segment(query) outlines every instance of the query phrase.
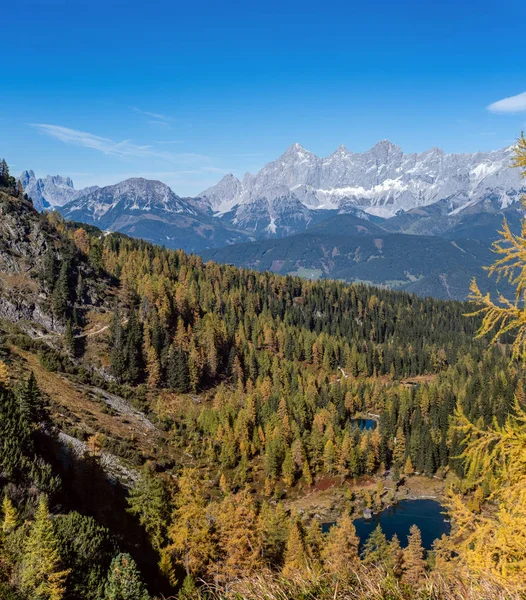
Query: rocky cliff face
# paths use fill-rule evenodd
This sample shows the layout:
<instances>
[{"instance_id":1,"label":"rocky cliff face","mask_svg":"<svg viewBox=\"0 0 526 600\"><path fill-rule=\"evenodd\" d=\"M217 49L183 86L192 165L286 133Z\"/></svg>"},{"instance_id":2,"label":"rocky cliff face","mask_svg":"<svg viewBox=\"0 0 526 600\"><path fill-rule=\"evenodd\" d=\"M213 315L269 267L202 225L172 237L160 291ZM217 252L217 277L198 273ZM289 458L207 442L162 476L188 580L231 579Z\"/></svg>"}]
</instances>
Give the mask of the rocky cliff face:
<instances>
[{"instance_id":1,"label":"rocky cliff face","mask_svg":"<svg viewBox=\"0 0 526 600\"><path fill-rule=\"evenodd\" d=\"M41 334L42 330L59 331L64 330L64 323L54 317L51 298L52 290L46 289L43 279L46 255L52 249L59 263L65 252L72 249L71 242L52 225L45 216L36 211L31 203L19 198L14 198L0 191L0 318L18 323L31 332ZM103 305L105 300L103 280L93 277L93 271L84 258L79 258L77 269L84 277L84 288L83 297L87 308Z\"/></svg>"}]
</instances>

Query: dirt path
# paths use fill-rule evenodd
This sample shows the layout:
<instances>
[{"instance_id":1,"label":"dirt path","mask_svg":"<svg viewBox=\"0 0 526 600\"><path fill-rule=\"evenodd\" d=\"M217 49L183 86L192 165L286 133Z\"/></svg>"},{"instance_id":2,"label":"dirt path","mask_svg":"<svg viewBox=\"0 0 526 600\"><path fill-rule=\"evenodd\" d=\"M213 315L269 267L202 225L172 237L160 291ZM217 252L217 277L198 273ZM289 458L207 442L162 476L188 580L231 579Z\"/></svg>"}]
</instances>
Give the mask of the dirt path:
<instances>
[{"instance_id":1,"label":"dirt path","mask_svg":"<svg viewBox=\"0 0 526 600\"><path fill-rule=\"evenodd\" d=\"M82 338L95 336L107 330L111 327L111 324L108 324L99 329L95 331L83 332L74 336L74 338ZM37 333L36 336L37 339L48 339L54 337L61 337L63 334L56 332L50 332L52 333L43 334ZM123 326L127 324L128 320L129 319L125 319L121 322Z\"/></svg>"}]
</instances>

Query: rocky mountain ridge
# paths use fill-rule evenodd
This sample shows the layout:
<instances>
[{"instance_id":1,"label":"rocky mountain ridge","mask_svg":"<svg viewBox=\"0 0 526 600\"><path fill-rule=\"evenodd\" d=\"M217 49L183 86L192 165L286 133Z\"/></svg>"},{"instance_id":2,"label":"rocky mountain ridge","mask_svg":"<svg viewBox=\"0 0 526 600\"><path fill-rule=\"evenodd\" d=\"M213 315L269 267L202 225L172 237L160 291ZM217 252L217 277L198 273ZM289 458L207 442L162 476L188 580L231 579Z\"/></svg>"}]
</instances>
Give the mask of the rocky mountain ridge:
<instances>
[{"instance_id":1,"label":"rocky mountain ridge","mask_svg":"<svg viewBox=\"0 0 526 600\"><path fill-rule=\"evenodd\" d=\"M436 147L421 153L404 154L401 148L386 140L381 140L367 152L352 153L342 145L328 157L320 158L298 144L293 144L278 159L267 164L256 175L247 174L240 180L229 174L216 185L202 192L200 196L218 214L241 210L245 213L263 197L269 200L276 197L275 189L283 196L283 188L287 189L308 209L330 209L344 212L351 207L388 218L398 213L444 200L448 201L451 212L461 211L467 206L473 206L490 197L498 200L500 207L504 208L515 202L524 188L519 172L509 168L513 157L513 146L496 151L467 154L448 154Z\"/></svg>"}]
</instances>

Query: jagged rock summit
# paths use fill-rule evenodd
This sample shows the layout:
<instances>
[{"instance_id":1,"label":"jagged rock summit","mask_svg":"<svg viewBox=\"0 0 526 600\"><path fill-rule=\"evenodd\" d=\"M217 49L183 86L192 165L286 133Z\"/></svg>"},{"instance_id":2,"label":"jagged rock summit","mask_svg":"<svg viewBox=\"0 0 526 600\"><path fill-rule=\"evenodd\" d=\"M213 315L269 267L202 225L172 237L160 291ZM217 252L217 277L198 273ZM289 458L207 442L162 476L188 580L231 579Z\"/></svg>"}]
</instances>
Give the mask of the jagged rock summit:
<instances>
[{"instance_id":1,"label":"jagged rock summit","mask_svg":"<svg viewBox=\"0 0 526 600\"><path fill-rule=\"evenodd\" d=\"M49 175L44 178L36 178L35 174L33 170L26 170L21 173L19 178L22 183L25 192L32 198L35 208L40 211L63 206L80 196L96 188L96 186L79 190L75 190L72 178L58 175L53 176Z\"/></svg>"},{"instance_id":2,"label":"jagged rock summit","mask_svg":"<svg viewBox=\"0 0 526 600\"><path fill-rule=\"evenodd\" d=\"M510 169L513 147L485 153L459 154L447 154L436 147L421 153L404 154L401 148L387 140L381 140L366 152L352 153L343 144L327 157L321 158L296 143L289 147L278 159L267 164L255 175L247 174L241 181L230 175L199 195L219 213L229 212L237 206L253 203L263 197L270 198L274 189L288 188L308 209L339 209L353 205L364 211L386 217L420 206L425 206L447 198L453 211L482 201L491 195L503 208L516 200L524 185L517 170Z\"/></svg>"}]
</instances>

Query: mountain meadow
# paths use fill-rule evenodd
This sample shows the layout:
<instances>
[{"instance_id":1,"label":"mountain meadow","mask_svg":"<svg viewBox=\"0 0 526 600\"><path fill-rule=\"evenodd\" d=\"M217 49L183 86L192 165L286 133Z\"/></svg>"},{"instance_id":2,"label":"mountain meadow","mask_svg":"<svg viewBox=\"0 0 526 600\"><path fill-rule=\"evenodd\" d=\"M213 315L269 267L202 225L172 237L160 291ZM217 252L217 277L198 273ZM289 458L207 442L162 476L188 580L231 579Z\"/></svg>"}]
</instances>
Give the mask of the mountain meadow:
<instances>
[{"instance_id":1,"label":"mountain meadow","mask_svg":"<svg viewBox=\"0 0 526 600\"><path fill-rule=\"evenodd\" d=\"M520 599L526 594L526 318L523 305L526 240L515 233L520 217L504 225L492 279L503 294L496 305L480 269L496 260L480 239L462 237L463 220L442 212L442 237L416 234L415 213L394 216L388 232L382 220L336 213L298 235L232 244L225 250L205 249L202 257L97 226L96 218L83 223L71 206L62 212L40 212L4 160L0 167L0 597L7 600L290 599L447 600ZM405 503L437 502L436 533L425 510L418 527L409 513L404 534L386 534L374 519ZM203 233L201 218L192 199L181 199L163 188L165 209L192 220L189 229ZM231 223L209 214L210 235L243 242ZM106 187L72 200L97 215L98 205L110 202ZM486 238L498 211L477 213L477 231ZM517 173L526 172L526 141L522 136L514 152ZM464 298L472 275L470 303L432 297L436 288L452 290L441 297ZM135 210L129 186L121 187L131 212ZM145 198L154 198L157 187L142 183ZM394 152L396 161L409 160L384 144L377 152ZM373 524L367 536L359 537L365 521ZM400 285L404 291L364 283ZM430 214L420 207L419 223ZM369 267L382 264L374 277Z\"/></svg>"}]
</instances>

